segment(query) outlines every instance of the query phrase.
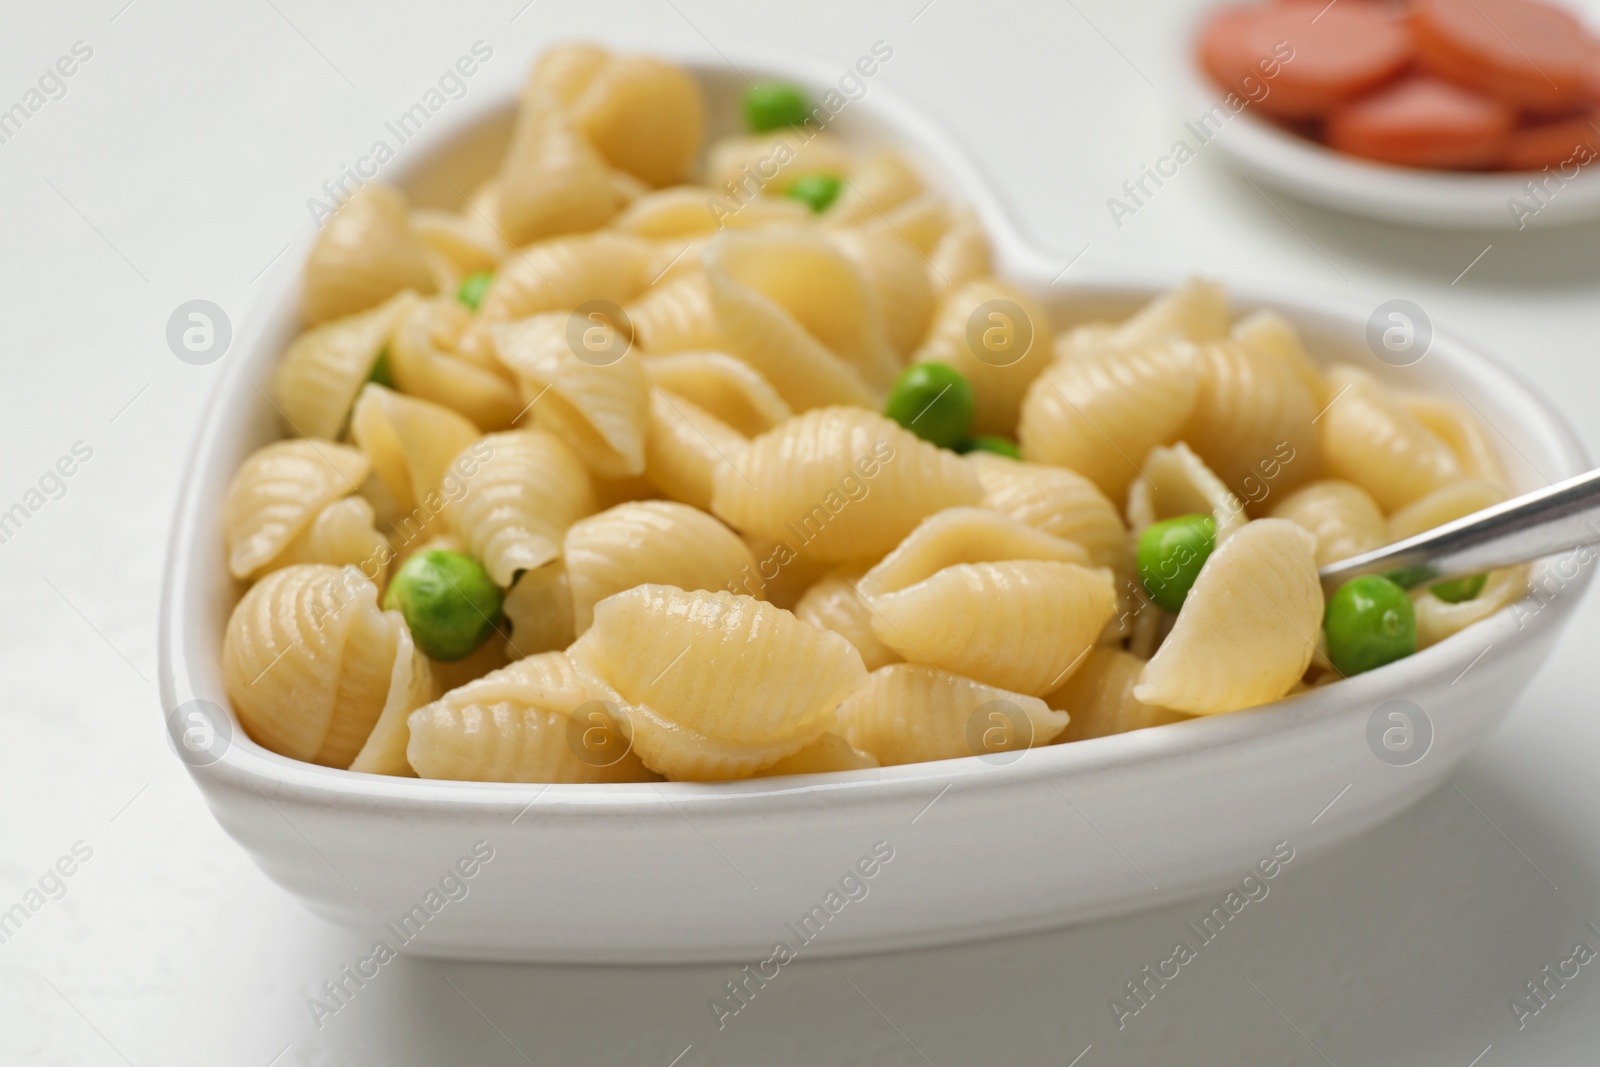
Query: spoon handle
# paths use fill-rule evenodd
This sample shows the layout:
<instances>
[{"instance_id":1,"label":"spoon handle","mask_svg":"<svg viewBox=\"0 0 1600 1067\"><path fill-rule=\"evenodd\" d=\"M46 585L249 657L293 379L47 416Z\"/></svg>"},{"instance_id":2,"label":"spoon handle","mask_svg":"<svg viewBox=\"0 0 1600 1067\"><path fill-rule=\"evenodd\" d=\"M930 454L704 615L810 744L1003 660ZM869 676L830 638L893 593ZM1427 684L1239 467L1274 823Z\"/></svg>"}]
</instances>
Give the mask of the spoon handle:
<instances>
[{"instance_id":1,"label":"spoon handle","mask_svg":"<svg viewBox=\"0 0 1600 1067\"><path fill-rule=\"evenodd\" d=\"M1318 573L1326 590L1330 592L1347 580L1361 575L1405 570L1408 585L1423 585L1521 563L1581 546L1600 543L1600 470L1593 470L1515 498L1381 548L1322 567Z\"/></svg>"}]
</instances>

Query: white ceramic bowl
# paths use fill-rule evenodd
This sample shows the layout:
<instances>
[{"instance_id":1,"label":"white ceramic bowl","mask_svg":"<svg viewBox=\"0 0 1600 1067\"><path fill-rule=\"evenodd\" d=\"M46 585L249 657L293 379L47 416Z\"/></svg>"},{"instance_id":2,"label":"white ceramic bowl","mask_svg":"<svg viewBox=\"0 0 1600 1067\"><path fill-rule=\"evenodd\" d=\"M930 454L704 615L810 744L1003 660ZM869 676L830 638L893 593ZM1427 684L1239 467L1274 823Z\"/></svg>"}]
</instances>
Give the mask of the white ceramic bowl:
<instances>
[{"instance_id":1,"label":"white ceramic bowl","mask_svg":"<svg viewBox=\"0 0 1600 1067\"><path fill-rule=\"evenodd\" d=\"M1532 179L1546 180L1543 173L1455 173L1394 166L1350 157L1280 128L1245 108L1210 142L1244 176L1301 199L1346 212L1420 227L1513 231L1600 221L1600 160L1575 169L1575 177L1550 179L1544 196L1533 196L1525 186ZM1175 77L1174 93L1180 121L1193 123L1219 105L1223 95L1199 67L1194 47L1200 27L1218 4L1206 4L1173 39L1168 68ZM1198 138L1185 132L1192 148Z\"/></svg>"},{"instance_id":2,"label":"white ceramic bowl","mask_svg":"<svg viewBox=\"0 0 1600 1067\"><path fill-rule=\"evenodd\" d=\"M765 961L780 940L811 956L891 949L1032 929L1135 910L1236 882L1283 841L1301 862L1404 808L1440 782L1500 718L1539 665L1587 579L1586 572L1520 622L1509 609L1405 661L1270 707L1025 753L1005 766L972 758L851 773L715 784L540 786L429 781L349 773L287 759L257 746L229 719L219 759L191 771L218 820L268 874L322 915L423 955L546 961ZM161 693L167 713L197 698L226 706L219 665L221 635L239 590L225 575L219 516L225 486L243 456L278 433L265 390L272 365L296 331L298 271L309 237L279 268L261 305L241 328L198 442L172 536L161 622ZM1505 371L1443 334L1423 361L1403 371L1377 366L1362 342L1367 312L1283 293L1236 289L1237 312L1270 305L1291 318L1320 357L1352 358L1407 384L1463 394L1503 433L1527 486L1587 468L1579 444L1554 412ZM1129 309L1180 281L1173 276L1051 287L1059 263L1030 248L963 154L922 117L876 88L837 118L842 135L897 144L980 212L995 241L998 271L1034 291L1064 323ZM487 167L496 131L503 132L512 94L508 91L431 129L404 184L419 196L440 183L425 161L450 148L457 186ZM1365 739L1375 708L1396 697L1415 702L1432 722L1433 742L1421 761L1401 768L1379 760ZM720 128L729 128L741 78L686 56L705 82ZM818 87L838 76L827 67L741 55L740 67ZM874 847L894 854L835 916L829 894ZM817 907L827 921L809 945L790 926ZM464 857L473 878L445 879ZM473 848L494 858L473 867Z\"/></svg>"}]
</instances>

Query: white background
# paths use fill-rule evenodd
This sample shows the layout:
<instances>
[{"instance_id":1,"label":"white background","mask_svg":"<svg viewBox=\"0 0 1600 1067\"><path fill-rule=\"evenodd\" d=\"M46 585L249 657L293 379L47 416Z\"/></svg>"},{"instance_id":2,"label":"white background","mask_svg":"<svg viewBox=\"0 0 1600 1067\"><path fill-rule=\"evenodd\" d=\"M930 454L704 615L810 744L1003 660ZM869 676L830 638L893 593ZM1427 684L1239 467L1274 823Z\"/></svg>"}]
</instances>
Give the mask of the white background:
<instances>
[{"instance_id":1,"label":"white background","mask_svg":"<svg viewBox=\"0 0 1600 1067\"><path fill-rule=\"evenodd\" d=\"M0 952L0 1064L654 1064L841 1063L906 1064L1545 1064L1592 1063L1600 1028L1600 961L1588 967L1519 1033L1507 1001L1600 924L1600 727L1592 600L1502 728L1442 791L1339 854L1288 872L1120 1033L1106 1002L1140 968L1169 954L1197 902L1073 930L887 958L797 963L719 1033L707 1005L732 968L533 968L399 961L319 1031L305 1003L319 982L368 950L367 939L326 925L260 874L214 822L164 740L155 690L155 608L167 523L193 428L222 365L183 365L163 341L168 313L189 298L216 300L238 321L252 303L252 280L311 223L304 202L479 38L496 51L474 93L511 81L546 42L586 34L627 46L788 45L845 64L882 38L896 50L873 84L921 102L976 153L1042 245L1067 261L1088 245L1067 279L1138 264L1283 282L1372 304L1405 297L1537 382L1594 448L1600 441L1600 228L1501 235L1430 234L1352 220L1255 191L1205 152L1119 230L1104 202L1173 142L1180 118L1160 90L1174 4L1144 0L1001 4L988 0L739 4L723 0L535 1L328 4L299 0L8 3L0 20L0 107L7 106L78 39L95 50L68 86L0 150L0 406L0 511L80 439L94 456L0 553L0 910L11 905L80 839L94 855Z\"/></svg>"}]
</instances>

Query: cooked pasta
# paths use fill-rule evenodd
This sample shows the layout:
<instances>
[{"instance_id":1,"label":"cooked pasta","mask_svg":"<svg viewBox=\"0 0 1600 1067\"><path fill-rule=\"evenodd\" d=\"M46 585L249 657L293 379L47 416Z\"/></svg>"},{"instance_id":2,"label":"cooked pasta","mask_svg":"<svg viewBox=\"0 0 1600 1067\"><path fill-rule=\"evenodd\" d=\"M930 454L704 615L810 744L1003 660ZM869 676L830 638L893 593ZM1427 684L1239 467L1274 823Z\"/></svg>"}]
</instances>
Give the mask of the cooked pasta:
<instances>
[{"instance_id":1,"label":"cooked pasta","mask_svg":"<svg viewBox=\"0 0 1600 1067\"><path fill-rule=\"evenodd\" d=\"M1393 375L1330 362L1322 337L1267 306L1234 314L1221 284L1198 277L1115 318L1108 299L1000 278L980 215L863 125L841 138L798 86L756 86L735 108L689 67L578 42L550 48L524 82L497 168L477 139L449 173L489 175L442 205L368 182L327 223L304 264L301 333L287 344L269 391L284 436L244 458L222 501L222 549L240 598L223 636L224 689L248 735L277 754L359 772L488 782L609 783L875 773L880 766L975 756L1006 763L1027 748L1108 736L1264 704L1424 649L1514 604L1527 590L1527 566L1406 589L1403 570L1324 593L1316 568L1450 522L1515 491L1472 401L1392 388ZM704 141L740 112L748 131Z\"/></svg>"}]
</instances>

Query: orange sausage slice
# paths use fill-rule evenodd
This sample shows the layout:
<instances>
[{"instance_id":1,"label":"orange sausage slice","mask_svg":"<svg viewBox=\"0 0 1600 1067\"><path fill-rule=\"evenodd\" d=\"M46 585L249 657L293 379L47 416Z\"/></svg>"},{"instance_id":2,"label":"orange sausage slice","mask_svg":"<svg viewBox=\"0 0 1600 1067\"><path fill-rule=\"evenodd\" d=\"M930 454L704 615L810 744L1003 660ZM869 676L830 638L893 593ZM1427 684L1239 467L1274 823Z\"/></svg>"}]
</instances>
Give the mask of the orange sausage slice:
<instances>
[{"instance_id":1,"label":"orange sausage slice","mask_svg":"<svg viewBox=\"0 0 1600 1067\"><path fill-rule=\"evenodd\" d=\"M1392 17L1383 5L1372 0L1343 0L1329 7L1324 0L1287 0L1275 4L1225 8L1212 18L1201 34L1200 51L1204 67L1220 85L1248 97L1263 113L1289 120L1315 119L1398 76L1410 62L1412 51L1408 24Z\"/></svg>"},{"instance_id":2,"label":"orange sausage slice","mask_svg":"<svg viewBox=\"0 0 1600 1067\"><path fill-rule=\"evenodd\" d=\"M1504 169L1536 171L1546 167L1559 168L1586 165L1600 156L1600 114L1586 114L1581 116L1541 124L1524 126L1512 133L1507 153L1501 164Z\"/></svg>"},{"instance_id":3,"label":"orange sausage slice","mask_svg":"<svg viewBox=\"0 0 1600 1067\"><path fill-rule=\"evenodd\" d=\"M1415 75L1338 110L1326 123L1325 138L1330 147L1356 156L1406 166L1445 169L1481 169L1496 166L1506 157L1515 121L1515 112L1501 101L1428 76Z\"/></svg>"},{"instance_id":4,"label":"orange sausage slice","mask_svg":"<svg viewBox=\"0 0 1600 1067\"><path fill-rule=\"evenodd\" d=\"M1547 113L1571 110L1582 103L1592 82L1590 41L1576 17L1538 0L1416 0L1412 20L1419 64L1425 71L1494 96L1518 108Z\"/></svg>"}]
</instances>

